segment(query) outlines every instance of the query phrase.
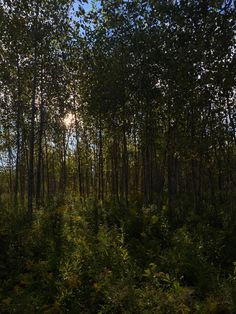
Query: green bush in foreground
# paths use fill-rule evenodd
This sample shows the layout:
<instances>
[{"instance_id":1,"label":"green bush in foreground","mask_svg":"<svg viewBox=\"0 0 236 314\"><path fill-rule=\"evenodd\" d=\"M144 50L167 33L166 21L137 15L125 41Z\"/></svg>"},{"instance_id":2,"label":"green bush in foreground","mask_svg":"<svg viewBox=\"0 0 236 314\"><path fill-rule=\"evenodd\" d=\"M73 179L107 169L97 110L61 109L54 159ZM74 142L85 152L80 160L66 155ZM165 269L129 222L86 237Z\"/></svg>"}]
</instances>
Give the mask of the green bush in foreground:
<instances>
[{"instance_id":1,"label":"green bush in foreground","mask_svg":"<svg viewBox=\"0 0 236 314\"><path fill-rule=\"evenodd\" d=\"M91 214L92 208L82 208L73 203L59 206L37 211L32 228L28 228L24 223L18 224L6 222L2 216L1 233L2 245L0 270L1 276L0 303L1 313L130 313L234 313L236 306L236 274L233 268L229 271L224 271L221 266L219 258L213 263L215 251L220 254L222 241L218 236L214 249L210 238L205 238L203 229L196 228L192 231L185 226L172 231L168 228L168 222L163 213L158 215L157 209L143 209L139 215L130 213L126 221L121 217L119 222L108 226L106 220L107 214L101 214L101 221L96 228L95 223ZM136 234L132 229L138 224L140 228Z\"/></svg>"}]
</instances>

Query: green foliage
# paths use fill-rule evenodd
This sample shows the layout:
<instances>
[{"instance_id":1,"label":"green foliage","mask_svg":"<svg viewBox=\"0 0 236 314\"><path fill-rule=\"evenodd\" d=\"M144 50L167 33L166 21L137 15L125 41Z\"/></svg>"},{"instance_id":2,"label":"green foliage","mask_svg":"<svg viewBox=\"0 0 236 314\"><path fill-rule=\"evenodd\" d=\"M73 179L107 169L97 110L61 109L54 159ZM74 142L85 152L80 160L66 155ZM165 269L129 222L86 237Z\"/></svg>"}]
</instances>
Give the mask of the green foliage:
<instances>
[{"instance_id":1,"label":"green foliage","mask_svg":"<svg viewBox=\"0 0 236 314\"><path fill-rule=\"evenodd\" d=\"M217 230L206 228L206 234L202 225L190 230L187 226L171 231L164 211L158 213L158 209L155 205L136 211L130 209L126 216L117 220L115 215L112 225L107 224L107 209L100 207L98 229L97 223L91 216L94 210L89 203L84 207L74 198L64 204L51 206L42 210L38 210L30 230L24 218L19 225L21 215L7 223L2 215L1 234L3 246L1 253L1 287L0 294L1 313L79 313L153 313L217 313L221 311L233 312L235 308L235 261L227 273L221 269L221 257L214 258L221 250L223 231L217 236ZM137 222L140 226L139 232L133 233ZM109 213L109 222L113 219ZM207 229L210 233L207 237Z\"/></svg>"}]
</instances>

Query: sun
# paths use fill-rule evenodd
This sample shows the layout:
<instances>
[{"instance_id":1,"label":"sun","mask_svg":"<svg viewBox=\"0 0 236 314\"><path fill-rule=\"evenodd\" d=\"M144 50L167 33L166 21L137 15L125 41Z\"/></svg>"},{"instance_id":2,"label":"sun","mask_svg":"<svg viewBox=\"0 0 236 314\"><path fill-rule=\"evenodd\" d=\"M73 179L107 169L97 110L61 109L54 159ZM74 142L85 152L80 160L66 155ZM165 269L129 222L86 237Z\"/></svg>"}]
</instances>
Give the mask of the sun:
<instances>
[{"instance_id":1,"label":"sun","mask_svg":"<svg viewBox=\"0 0 236 314\"><path fill-rule=\"evenodd\" d=\"M74 119L75 121L74 115L71 113L67 113L63 120L64 123L67 128L70 128L74 123Z\"/></svg>"}]
</instances>

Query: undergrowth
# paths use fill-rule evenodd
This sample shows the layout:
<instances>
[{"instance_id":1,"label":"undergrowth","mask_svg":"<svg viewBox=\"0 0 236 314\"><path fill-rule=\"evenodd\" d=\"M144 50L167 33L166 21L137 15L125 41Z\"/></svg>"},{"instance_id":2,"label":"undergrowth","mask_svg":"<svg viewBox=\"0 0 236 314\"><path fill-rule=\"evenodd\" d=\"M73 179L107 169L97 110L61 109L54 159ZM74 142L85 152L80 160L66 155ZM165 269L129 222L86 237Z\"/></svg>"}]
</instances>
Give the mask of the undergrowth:
<instances>
[{"instance_id":1,"label":"undergrowth","mask_svg":"<svg viewBox=\"0 0 236 314\"><path fill-rule=\"evenodd\" d=\"M236 309L236 267L233 242L235 236L233 228L224 227L218 230L212 227L207 219L205 224L196 224L194 228L189 224L183 224L171 229L164 209L159 209L154 205L147 208L130 208L126 210L110 204L96 204L92 202L82 206L75 198L63 203L34 211L34 222L30 228L23 214L10 212L1 215L0 234L1 243L0 266L0 313L43 313L47 314L54 313L141 313L234 313Z\"/></svg>"}]
</instances>

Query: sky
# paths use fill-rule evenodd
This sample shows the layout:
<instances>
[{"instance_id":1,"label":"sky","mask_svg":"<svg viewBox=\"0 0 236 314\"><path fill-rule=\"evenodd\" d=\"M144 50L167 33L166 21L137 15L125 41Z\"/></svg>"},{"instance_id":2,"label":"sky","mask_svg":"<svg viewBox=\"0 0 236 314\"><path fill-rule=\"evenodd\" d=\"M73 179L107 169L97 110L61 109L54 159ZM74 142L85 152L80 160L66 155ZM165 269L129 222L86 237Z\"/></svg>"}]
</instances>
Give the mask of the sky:
<instances>
[{"instance_id":1,"label":"sky","mask_svg":"<svg viewBox=\"0 0 236 314\"><path fill-rule=\"evenodd\" d=\"M85 10L86 14L91 8L92 10L92 3L96 2L99 7L100 0L87 0L87 3L84 3L83 6ZM74 15L74 14L77 10L80 2L81 1L77 0L72 1L74 2L72 10L70 11L70 15L73 19ZM82 0L84 1L86 0Z\"/></svg>"},{"instance_id":2,"label":"sky","mask_svg":"<svg viewBox=\"0 0 236 314\"><path fill-rule=\"evenodd\" d=\"M84 4L84 7L86 11L90 10L91 8L91 1L87 1L89 2L86 4Z\"/></svg>"},{"instance_id":3,"label":"sky","mask_svg":"<svg viewBox=\"0 0 236 314\"><path fill-rule=\"evenodd\" d=\"M87 2L89 3L84 3L83 8L84 6L85 11L89 11L91 9L93 0L88 0ZM78 5L77 3L79 2L76 0L75 1L74 8L76 9Z\"/></svg>"}]
</instances>

